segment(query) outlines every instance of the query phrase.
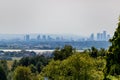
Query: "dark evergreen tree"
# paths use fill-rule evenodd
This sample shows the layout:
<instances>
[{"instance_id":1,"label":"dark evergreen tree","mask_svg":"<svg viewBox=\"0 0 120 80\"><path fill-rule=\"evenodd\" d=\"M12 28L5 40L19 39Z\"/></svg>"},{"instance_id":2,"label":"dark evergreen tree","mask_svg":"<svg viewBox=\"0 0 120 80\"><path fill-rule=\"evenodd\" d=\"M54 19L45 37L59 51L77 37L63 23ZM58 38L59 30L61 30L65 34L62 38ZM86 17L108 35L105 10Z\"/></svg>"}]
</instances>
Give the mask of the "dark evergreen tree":
<instances>
[{"instance_id":1,"label":"dark evergreen tree","mask_svg":"<svg viewBox=\"0 0 120 80\"><path fill-rule=\"evenodd\" d=\"M110 39L111 45L109 48L106 61L107 61L106 68L106 72L105 76L108 75L120 75L120 20L119 18L118 26L114 34L112 39Z\"/></svg>"},{"instance_id":2,"label":"dark evergreen tree","mask_svg":"<svg viewBox=\"0 0 120 80\"><path fill-rule=\"evenodd\" d=\"M73 50L74 52L75 50L72 46L68 45L65 45L64 48L60 49L61 48L56 48L54 52L53 51L54 59L55 60L63 60L67 58L73 54Z\"/></svg>"},{"instance_id":3,"label":"dark evergreen tree","mask_svg":"<svg viewBox=\"0 0 120 80\"><path fill-rule=\"evenodd\" d=\"M0 63L0 65L3 69L6 75L8 75L8 70L7 61L5 60L1 60Z\"/></svg>"},{"instance_id":4,"label":"dark evergreen tree","mask_svg":"<svg viewBox=\"0 0 120 80\"><path fill-rule=\"evenodd\" d=\"M18 64L17 60L14 60L11 70L14 71L15 69L18 65Z\"/></svg>"},{"instance_id":5,"label":"dark evergreen tree","mask_svg":"<svg viewBox=\"0 0 120 80\"><path fill-rule=\"evenodd\" d=\"M0 65L0 80L7 80L6 74L5 73L2 67Z\"/></svg>"},{"instance_id":6,"label":"dark evergreen tree","mask_svg":"<svg viewBox=\"0 0 120 80\"><path fill-rule=\"evenodd\" d=\"M89 53L91 57L96 58L97 58L98 54L98 52L97 48L93 47L92 46L90 51L89 49L90 53Z\"/></svg>"},{"instance_id":7,"label":"dark evergreen tree","mask_svg":"<svg viewBox=\"0 0 120 80\"><path fill-rule=\"evenodd\" d=\"M39 56L38 54L37 56L29 57L24 57L21 59L20 59L18 63L14 62L13 67L12 65L13 71L16 67L16 65L19 66L26 66L26 67L30 66L31 71L34 73L39 72L40 73L43 67L47 65L49 61L50 58L46 57L42 55Z\"/></svg>"}]
</instances>

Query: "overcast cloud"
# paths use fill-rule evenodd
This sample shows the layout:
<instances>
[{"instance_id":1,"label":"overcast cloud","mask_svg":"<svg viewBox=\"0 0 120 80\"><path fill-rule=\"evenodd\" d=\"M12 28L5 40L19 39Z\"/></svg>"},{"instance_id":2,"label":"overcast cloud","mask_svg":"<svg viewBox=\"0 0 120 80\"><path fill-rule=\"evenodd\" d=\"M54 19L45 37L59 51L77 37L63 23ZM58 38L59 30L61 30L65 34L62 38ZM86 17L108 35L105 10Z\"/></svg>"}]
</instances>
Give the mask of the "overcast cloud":
<instances>
[{"instance_id":1,"label":"overcast cloud","mask_svg":"<svg viewBox=\"0 0 120 80\"><path fill-rule=\"evenodd\" d=\"M85 35L85 36L90 34L91 33L95 33L99 32L103 30L107 30L109 32L107 33L113 34L114 31L117 26L118 18L118 17L120 13L120 0L0 0L0 33L6 34L7 33L13 33L17 34L26 33L44 33L61 34L66 33L68 34Z\"/></svg>"}]
</instances>

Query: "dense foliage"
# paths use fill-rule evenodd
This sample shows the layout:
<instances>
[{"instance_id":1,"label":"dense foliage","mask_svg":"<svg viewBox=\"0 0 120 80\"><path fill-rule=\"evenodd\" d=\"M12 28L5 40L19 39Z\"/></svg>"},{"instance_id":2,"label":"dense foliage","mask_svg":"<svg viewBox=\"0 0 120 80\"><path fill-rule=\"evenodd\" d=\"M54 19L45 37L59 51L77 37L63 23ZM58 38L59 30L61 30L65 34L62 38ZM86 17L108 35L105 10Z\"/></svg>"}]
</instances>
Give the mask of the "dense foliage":
<instances>
[{"instance_id":1,"label":"dense foliage","mask_svg":"<svg viewBox=\"0 0 120 80\"><path fill-rule=\"evenodd\" d=\"M23 57L23 58L18 61L20 62L18 62L15 60L13 64L12 69L13 70L18 66L24 66L28 67L28 65L33 73L39 72L40 73L43 67L47 65L49 61L49 58L47 58L41 55L41 56L25 57Z\"/></svg>"},{"instance_id":2,"label":"dense foliage","mask_svg":"<svg viewBox=\"0 0 120 80\"><path fill-rule=\"evenodd\" d=\"M106 62L107 60L106 71L106 76L109 75L116 76L120 75L120 21L119 19L118 28L116 30L112 39L110 39L110 41L112 44L110 47L108 52Z\"/></svg>"},{"instance_id":3,"label":"dense foliage","mask_svg":"<svg viewBox=\"0 0 120 80\"><path fill-rule=\"evenodd\" d=\"M102 80L104 77L104 75L102 71L104 68L105 64L104 64L105 62L99 59L96 60L92 58L87 54L81 54L77 53L73 55L62 61L58 60L57 61L53 60L44 68L41 74L42 75L49 78L51 80Z\"/></svg>"},{"instance_id":4,"label":"dense foliage","mask_svg":"<svg viewBox=\"0 0 120 80\"><path fill-rule=\"evenodd\" d=\"M57 60L63 60L72 55L74 50L72 46L68 45L65 45L64 48L60 49L61 48L56 48L54 52L53 51L54 59Z\"/></svg>"},{"instance_id":5,"label":"dense foliage","mask_svg":"<svg viewBox=\"0 0 120 80\"><path fill-rule=\"evenodd\" d=\"M14 76L13 80L32 80L31 77L32 74L31 73L30 69L26 67L22 67L20 66L16 68L14 72Z\"/></svg>"},{"instance_id":6,"label":"dense foliage","mask_svg":"<svg viewBox=\"0 0 120 80\"><path fill-rule=\"evenodd\" d=\"M4 70L0 65L0 80L7 80L7 78Z\"/></svg>"},{"instance_id":7,"label":"dense foliage","mask_svg":"<svg viewBox=\"0 0 120 80\"><path fill-rule=\"evenodd\" d=\"M83 52L79 52L75 51L75 50L72 46L68 45L66 45L66 46L60 49L56 48L56 49L53 54L53 56L52 58L48 57L40 56L39 55L31 57L24 57L19 60L14 60L10 70L8 72L8 68L4 69L6 73L5 75L7 76L8 80L18 80L18 77L21 80L44 80L44 78L47 78L53 80L88 80L86 79L93 80L102 80L104 77L104 70L106 63L105 59L106 51L107 50L101 49L99 50L94 47L93 47L90 49L86 50ZM6 66L5 65L7 64L6 61L1 61L2 65Z\"/></svg>"}]
</instances>

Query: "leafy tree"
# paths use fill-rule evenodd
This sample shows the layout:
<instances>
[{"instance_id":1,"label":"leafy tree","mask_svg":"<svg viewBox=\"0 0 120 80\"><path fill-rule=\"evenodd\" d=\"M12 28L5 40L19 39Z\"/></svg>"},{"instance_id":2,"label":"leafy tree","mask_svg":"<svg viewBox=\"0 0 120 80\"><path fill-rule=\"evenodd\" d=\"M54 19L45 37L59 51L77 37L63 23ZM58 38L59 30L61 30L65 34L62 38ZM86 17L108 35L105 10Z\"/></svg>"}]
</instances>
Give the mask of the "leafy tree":
<instances>
[{"instance_id":1,"label":"leafy tree","mask_svg":"<svg viewBox=\"0 0 120 80\"><path fill-rule=\"evenodd\" d=\"M98 52L98 56L105 57L107 53L107 51L103 48L101 48Z\"/></svg>"},{"instance_id":2,"label":"leafy tree","mask_svg":"<svg viewBox=\"0 0 120 80\"><path fill-rule=\"evenodd\" d=\"M42 63L40 62L39 61L36 65L37 71L40 73L43 67Z\"/></svg>"},{"instance_id":3,"label":"leafy tree","mask_svg":"<svg viewBox=\"0 0 120 80\"><path fill-rule=\"evenodd\" d=\"M6 75L8 74L8 70L7 61L6 60L2 60L1 59L0 64L4 71Z\"/></svg>"},{"instance_id":4,"label":"leafy tree","mask_svg":"<svg viewBox=\"0 0 120 80\"><path fill-rule=\"evenodd\" d=\"M42 54L41 56L37 55L38 56L28 57L24 57L18 61L14 61L13 66L12 64L12 69L10 70L14 71L14 69L18 66L23 66L30 67L30 68L33 74L34 73L39 72L40 73L43 67L47 65L50 59L51 58L44 57Z\"/></svg>"},{"instance_id":5,"label":"leafy tree","mask_svg":"<svg viewBox=\"0 0 120 80\"><path fill-rule=\"evenodd\" d=\"M98 54L98 50L94 47L91 47L90 52L90 56L96 58L97 58Z\"/></svg>"},{"instance_id":6,"label":"leafy tree","mask_svg":"<svg viewBox=\"0 0 120 80\"><path fill-rule=\"evenodd\" d=\"M84 53L88 53L91 57L96 58L100 57L103 58L106 56L107 52L108 51L103 48L98 49L94 47L91 47L91 49L87 49L82 52Z\"/></svg>"},{"instance_id":7,"label":"leafy tree","mask_svg":"<svg viewBox=\"0 0 120 80\"><path fill-rule=\"evenodd\" d=\"M18 61L16 60L15 59L12 65L11 69L13 72L18 65Z\"/></svg>"},{"instance_id":8,"label":"leafy tree","mask_svg":"<svg viewBox=\"0 0 120 80\"><path fill-rule=\"evenodd\" d=\"M3 68L0 66L0 80L7 80L7 78Z\"/></svg>"},{"instance_id":9,"label":"leafy tree","mask_svg":"<svg viewBox=\"0 0 120 80\"><path fill-rule=\"evenodd\" d=\"M18 66L15 70L14 73L13 80L32 80L31 74L32 76L32 74L29 68L27 67Z\"/></svg>"},{"instance_id":10,"label":"leafy tree","mask_svg":"<svg viewBox=\"0 0 120 80\"><path fill-rule=\"evenodd\" d=\"M32 73L36 73L37 70L36 67L32 64L29 66Z\"/></svg>"},{"instance_id":11,"label":"leafy tree","mask_svg":"<svg viewBox=\"0 0 120 80\"><path fill-rule=\"evenodd\" d=\"M111 40L110 38L111 46L109 48L107 56L107 60L106 58L107 62L106 68L106 72L105 77L107 75L111 75L115 76L116 75L120 75L120 20L119 18L118 26L115 32L114 33L113 37L112 38Z\"/></svg>"},{"instance_id":12,"label":"leafy tree","mask_svg":"<svg viewBox=\"0 0 120 80\"><path fill-rule=\"evenodd\" d=\"M29 61L30 63L30 57L24 57L19 61L19 65L26 66L30 65Z\"/></svg>"},{"instance_id":13,"label":"leafy tree","mask_svg":"<svg viewBox=\"0 0 120 80\"><path fill-rule=\"evenodd\" d=\"M63 60L72 55L74 50L72 46L68 45L65 45L64 48L60 49L61 48L56 48L54 52L53 51L54 59L55 60Z\"/></svg>"},{"instance_id":14,"label":"leafy tree","mask_svg":"<svg viewBox=\"0 0 120 80\"><path fill-rule=\"evenodd\" d=\"M95 61L95 59L90 57L88 54L78 54L80 53L76 54L78 53L75 54L71 56L66 59L62 60L63 61L57 60L58 61L53 60L42 70L41 75L45 77L47 77L51 80L101 80L104 78L103 71L102 73L103 68L101 67L104 67L99 65L100 62L102 66L102 62L100 60L99 62ZM100 69L97 69L98 68Z\"/></svg>"},{"instance_id":15,"label":"leafy tree","mask_svg":"<svg viewBox=\"0 0 120 80\"><path fill-rule=\"evenodd\" d=\"M13 71L10 71L7 76L7 80L13 80Z\"/></svg>"}]
</instances>

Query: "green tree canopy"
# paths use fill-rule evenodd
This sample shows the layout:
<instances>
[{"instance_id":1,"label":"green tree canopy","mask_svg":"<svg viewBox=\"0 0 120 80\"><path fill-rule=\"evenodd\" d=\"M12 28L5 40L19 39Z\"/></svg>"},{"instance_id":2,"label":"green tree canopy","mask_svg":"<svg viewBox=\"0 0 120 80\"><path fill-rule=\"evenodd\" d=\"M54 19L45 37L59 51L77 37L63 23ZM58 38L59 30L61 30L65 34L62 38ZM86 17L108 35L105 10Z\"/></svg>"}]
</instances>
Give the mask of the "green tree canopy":
<instances>
[{"instance_id":1,"label":"green tree canopy","mask_svg":"<svg viewBox=\"0 0 120 80\"><path fill-rule=\"evenodd\" d=\"M74 50L72 46L68 45L65 45L64 48L60 49L61 48L56 48L54 52L53 51L54 59L55 60L63 60L72 55Z\"/></svg>"},{"instance_id":2,"label":"green tree canopy","mask_svg":"<svg viewBox=\"0 0 120 80\"><path fill-rule=\"evenodd\" d=\"M5 60L0 60L0 64L4 71L6 75L8 74L8 70L7 61Z\"/></svg>"},{"instance_id":3,"label":"green tree canopy","mask_svg":"<svg viewBox=\"0 0 120 80\"><path fill-rule=\"evenodd\" d=\"M0 80L7 80L7 78L3 68L0 66Z\"/></svg>"},{"instance_id":4,"label":"green tree canopy","mask_svg":"<svg viewBox=\"0 0 120 80\"><path fill-rule=\"evenodd\" d=\"M78 53L77 55L77 53L69 57L68 58L61 61L60 60L54 61L54 60L49 63L42 71L41 75L45 77L47 77L51 80L102 80L104 77L103 73L101 69L101 66L98 64L104 63L100 61L98 62L96 62L94 58L91 58L88 54L80 53L80 54ZM98 69L99 67L99 71Z\"/></svg>"},{"instance_id":5,"label":"green tree canopy","mask_svg":"<svg viewBox=\"0 0 120 80\"><path fill-rule=\"evenodd\" d=\"M13 80L32 80L32 76L31 78L32 74L29 68L27 67L18 66L15 70L14 73Z\"/></svg>"},{"instance_id":6,"label":"green tree canopy","mask_svg":"<svg viewBox=\"0 0 120 80\"><path fill-rule=\"evenodd\" d=\"M15 68L16 68L17 66L26 66L26 67L31 66L30 68L32 69L31 71L32 71L33 73L39 72L40 73L42 69L42 68L48 64L50 58L47 58L42 55L39 56L38 54L37 56L32 56L32 57L24 57L20 59L19 61L17 61L15 60L12 66L12 69L11 70L14 71ZM34 67L34 70L33 70L33 67ZM31 66L32 65L32 66Z\"/></svg>"},{"instance_id":7,"label":"green tree canopy","mask_svg":"<svg viewBox=\"0 0 120 80\"><path fill-rule=\"evenodd\" d=\"M107 57L106 61L107 59L106 71L106 75L120 75L120 20L119 20L117 29L116 30L114 33L113 37L112 38L111 40L110 38L111 46L109 48L108 55L107 53Z\"/></svg>"}]
</instances>

